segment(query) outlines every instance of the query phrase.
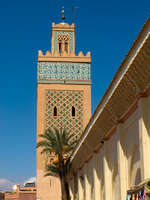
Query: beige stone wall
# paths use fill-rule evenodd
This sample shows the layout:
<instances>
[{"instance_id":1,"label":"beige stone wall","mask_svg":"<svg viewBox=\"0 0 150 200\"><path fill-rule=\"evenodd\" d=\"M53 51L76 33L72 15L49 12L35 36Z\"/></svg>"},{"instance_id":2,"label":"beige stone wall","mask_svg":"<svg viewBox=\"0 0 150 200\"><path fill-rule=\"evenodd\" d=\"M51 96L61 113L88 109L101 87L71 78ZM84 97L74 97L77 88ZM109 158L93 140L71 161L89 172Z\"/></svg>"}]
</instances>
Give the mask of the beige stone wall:
<instances>
[{"instance_id":1,"label":"beige stone wall","mask_svg":"<svg viewBox=\"0 0 150 200\"><path fill-rule=\"evenodd\" d=\"M4 199L7 200L28 200L26 199L31 200L36 200L36 192L30 191L20 191L14 192L14 191L11 193L5 193L4 195Z\"/></svg>"},{"instance_id":2,"label":"beige stone wall","mask_svg":"<svg viewBox=\"0 0 150 200\"><path fill-rule=\"evenodd\" d=\"M45 123L46 100L45 95L45 91L49 89L50 90L78 90L82 90L83 92L83 127L84 129L90 119L91 113L91 86L89 85L79 85L59 84L38 84L37 89L37 141L38 143L39 139L38 135L44 133ZM44 177L44 173L46 157L40 154L41 149L37 149L37 199L44 200L49 200L53 199L58 200L61 198L60 184L58 179L53 177Z\"/></svg>"}]
</instances>

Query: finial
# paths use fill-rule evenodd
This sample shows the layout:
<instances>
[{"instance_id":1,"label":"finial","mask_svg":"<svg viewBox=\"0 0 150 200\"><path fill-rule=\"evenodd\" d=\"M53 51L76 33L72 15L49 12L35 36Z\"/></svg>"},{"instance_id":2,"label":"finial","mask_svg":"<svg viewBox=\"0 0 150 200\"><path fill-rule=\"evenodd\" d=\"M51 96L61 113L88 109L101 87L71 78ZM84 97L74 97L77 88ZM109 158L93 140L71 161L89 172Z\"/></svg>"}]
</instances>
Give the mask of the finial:
<instances>
[{"instance_id":1,"label":"finial","mask_svg":"<svg viewBox=\"0 0 150 200\"><path fill-rule=\"evenodd\" d=\"M64 11L64 5L62 8L61 14L62 12L62 17L60 18L64 21L65 20Z\"/></svg>"}]
</instances>

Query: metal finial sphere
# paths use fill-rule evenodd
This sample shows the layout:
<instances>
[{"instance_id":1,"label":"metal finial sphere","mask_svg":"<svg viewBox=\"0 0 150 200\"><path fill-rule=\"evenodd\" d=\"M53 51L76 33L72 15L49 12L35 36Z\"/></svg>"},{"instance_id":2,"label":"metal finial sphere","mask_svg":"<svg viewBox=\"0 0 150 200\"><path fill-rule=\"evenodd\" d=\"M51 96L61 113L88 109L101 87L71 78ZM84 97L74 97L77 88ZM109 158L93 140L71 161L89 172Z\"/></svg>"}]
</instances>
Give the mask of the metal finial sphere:
<instances>
[{"instance_id":1,"label":"metal finial sphere","mask_svg":"<svg viewBox=\"0 0 150 200\"><path fill-rule=\"evenodd\" d=\"M62 8L61 14L62 12L62 17L60 18L64 21L65 20L64 11L64 5Z\"/></svg>"}]
</instances>

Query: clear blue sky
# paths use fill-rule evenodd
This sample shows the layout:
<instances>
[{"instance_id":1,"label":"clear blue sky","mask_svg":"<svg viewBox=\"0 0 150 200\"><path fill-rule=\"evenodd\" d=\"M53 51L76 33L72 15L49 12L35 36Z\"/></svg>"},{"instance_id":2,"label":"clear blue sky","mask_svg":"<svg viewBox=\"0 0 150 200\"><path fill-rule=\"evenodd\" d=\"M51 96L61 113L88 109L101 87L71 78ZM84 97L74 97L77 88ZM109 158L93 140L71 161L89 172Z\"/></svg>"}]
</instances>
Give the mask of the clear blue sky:
<instances>
[{"instance_id":1,"label":"clear blue sky","mask_svg":"<svg viewBox=\"0 0 150 200\"><path fill-rule=\"evenodd\" d=\"M52 1L48 0L28 0L24 1L16 0L9 0L0 2L0 190L4 182L10 181L10 184L18 182L22 182L27 179L35 176L36 165L35 164L36 159L35 155L36 137L36 77L37 55L39 49L45 52L50 46L51 22L60 23L60 16L61 6L65 5L66 21L71 23L72 17L71 18L72 5L77 6L76 13L76 51L83 50L83 52L91 51L92 55L92 112L95 108L103 95L119 66L138 34L150 13L150 0L144 0L109 1L95 0L90 1L80 0L56 0Z\"/></svg>"}]
</instances>

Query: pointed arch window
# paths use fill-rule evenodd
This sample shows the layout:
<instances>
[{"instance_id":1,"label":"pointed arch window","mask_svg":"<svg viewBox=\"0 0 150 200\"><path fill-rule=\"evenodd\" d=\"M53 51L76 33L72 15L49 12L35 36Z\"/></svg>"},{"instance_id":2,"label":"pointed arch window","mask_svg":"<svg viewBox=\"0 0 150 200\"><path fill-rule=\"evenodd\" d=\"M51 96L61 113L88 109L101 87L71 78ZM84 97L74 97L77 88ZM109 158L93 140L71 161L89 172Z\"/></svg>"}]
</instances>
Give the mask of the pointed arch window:
<instances>
[{"instance_id":1,"label":"pointed arch window","mask_svg":"<svg viewBox=\"0 0 150 200\"><path fill-rule=\"evenodd\" d=\"M65 52L68 53L68 42L65 42Z\"/></svg>"},{"instance_id":2,"label":"pointed arch window","mask_svg":"<svg viewBox=\"0 0 150 200\"><path fill-rule=\"evenodd\" d=\"M72 106L72 117L75 117L75 108L76 107Z\"/></svg>"},{"instance_id":3,"label":"pointed arch window","mask_svg":"<svg viewBox=\"0 0 150 200\"><path fill-rule=\"evenodd\" d=\"M53 112L53 116L56 117L57 117L57 107L55 105Z\"/></svg>"},{"instance_id":4,"label":"pointed arch window","mask_svg":"<svg viewBox=\"0 0 150 200\"><path fill-rule=\"evenodd\" d=\"M63 53L62 52L62 44L63 43L59 42L59 54Z\"/></svg>"}]
</instances>

